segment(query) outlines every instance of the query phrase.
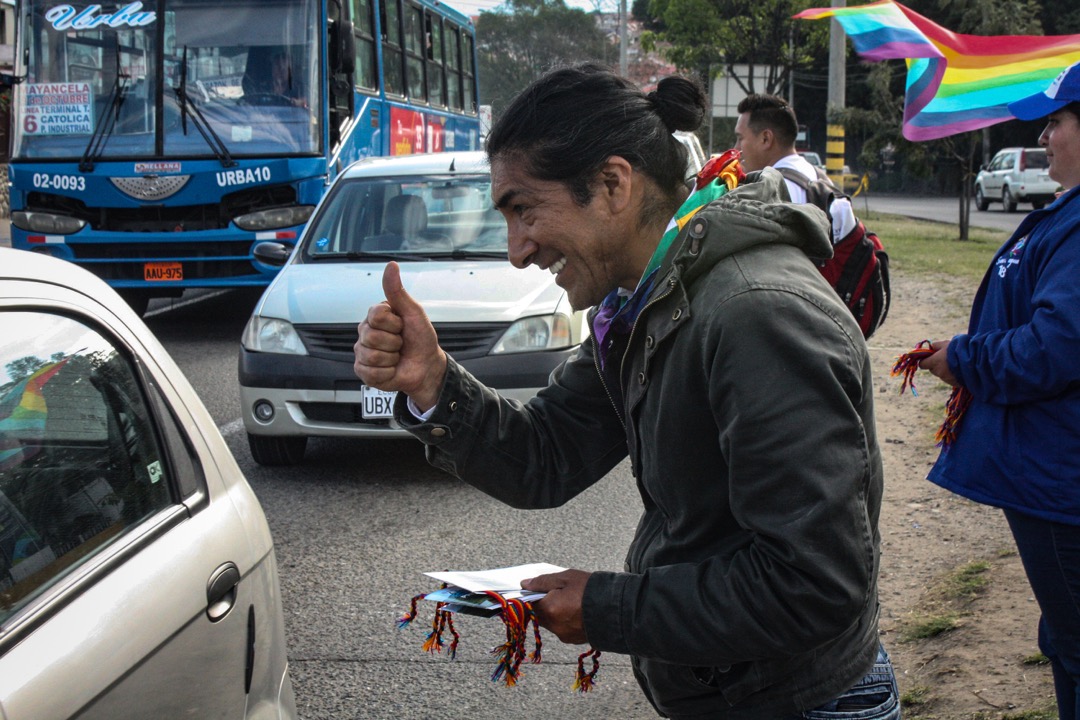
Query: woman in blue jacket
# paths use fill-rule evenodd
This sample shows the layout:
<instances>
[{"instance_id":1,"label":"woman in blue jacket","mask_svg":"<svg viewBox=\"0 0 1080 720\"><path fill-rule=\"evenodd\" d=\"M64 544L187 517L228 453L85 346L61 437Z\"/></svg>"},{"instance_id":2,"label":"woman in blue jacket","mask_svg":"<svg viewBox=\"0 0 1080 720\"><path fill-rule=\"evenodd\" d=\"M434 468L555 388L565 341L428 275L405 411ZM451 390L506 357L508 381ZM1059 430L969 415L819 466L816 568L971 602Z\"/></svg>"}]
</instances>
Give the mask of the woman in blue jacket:
<instances>
[{"instance_id":1,"label":"woman in blue jacket","mask_svg":"<svg viewBox=\"0 0 1080 720\"><path fill-rule=\"evenodd\" d=\"M1028 120L1049 116L1038 143L1047 149L1050 176L1066 189L1054 203L1027 216L993 259L974 300L968 333L932 344L936 352L922 361L921 366L951 385L963 387L971 393L972 402L961 418L955 440L945 446L928 479L971 500L1003 508L1040 608L1039 646L1052 663L1060 720L1080 718L1080 425L1080 177L1080 62L1064 71L1046 91L1008 105L1017 118Z\"/></svg>"}]
</instances>

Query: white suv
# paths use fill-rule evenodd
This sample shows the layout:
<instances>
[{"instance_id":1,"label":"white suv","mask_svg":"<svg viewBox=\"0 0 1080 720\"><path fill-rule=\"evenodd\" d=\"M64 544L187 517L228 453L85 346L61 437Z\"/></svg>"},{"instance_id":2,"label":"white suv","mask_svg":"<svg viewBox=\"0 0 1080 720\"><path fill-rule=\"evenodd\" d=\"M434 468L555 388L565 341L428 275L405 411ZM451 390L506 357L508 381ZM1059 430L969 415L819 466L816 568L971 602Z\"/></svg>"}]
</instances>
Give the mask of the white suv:
<instances>
[{"instance_id":1,"label":"white suv","mask_svg":"<svg viewBox=\"0 0 1080 720\"><path fill-rule=\"evenodd\" d=\"M1020 148L1004 148L995 155L990 164L979 172L975 181L975 198L977 210L986 211L990 202L1001 202L1005 212L1015 212L1018 202L1030 202L1034 209L1039 209L1053 200L1061 186L1048 175L1048 160L1044 148Z\"/></svg>"}]
</instances>

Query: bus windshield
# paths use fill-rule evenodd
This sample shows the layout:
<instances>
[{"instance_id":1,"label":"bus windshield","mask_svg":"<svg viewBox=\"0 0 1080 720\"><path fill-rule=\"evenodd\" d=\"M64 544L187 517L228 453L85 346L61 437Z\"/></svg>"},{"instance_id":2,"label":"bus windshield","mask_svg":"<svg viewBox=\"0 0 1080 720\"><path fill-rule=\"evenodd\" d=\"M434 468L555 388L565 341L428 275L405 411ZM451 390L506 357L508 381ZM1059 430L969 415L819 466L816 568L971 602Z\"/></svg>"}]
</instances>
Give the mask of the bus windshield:
<instances>
[{"instance_id":1,"label":"bus windshield","mask_svg":"<svg viewBox=\"0 0 1080 720\"><path fill-rule=\"evenodd\" d=\"M22 17L24 81L15 87L13 157L21 159L78 159L87 162L131 158L220 158L277 155L309 155L321 152L318 0L242 0L225 4L203 0L168 0L148 8L137 2L112 7L80 0L62 5L53 0L28 0Z\"/></svg>"}]
</instances>

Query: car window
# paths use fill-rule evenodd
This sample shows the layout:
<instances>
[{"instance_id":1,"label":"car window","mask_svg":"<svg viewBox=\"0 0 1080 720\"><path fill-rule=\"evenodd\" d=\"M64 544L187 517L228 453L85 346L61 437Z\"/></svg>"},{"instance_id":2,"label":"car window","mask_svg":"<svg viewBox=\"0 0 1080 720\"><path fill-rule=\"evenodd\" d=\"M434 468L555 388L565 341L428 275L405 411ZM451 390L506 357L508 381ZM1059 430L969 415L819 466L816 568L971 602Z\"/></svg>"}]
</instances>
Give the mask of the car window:
<instances>
[{"instance_id":1,"label":"car window","mask_svg":"<svg viewBox=\"0 0 1080 720\"><path fill-rule=\"evenodd\" d=\"M997 171L1001 169L1004 159L1004 155L1000 154L993 159L989 168L990 171Z\"/></svg>"},{"instance_id":2,"label":"car window","mask_svg":"<svg viewBox=\"0 0 1080 720\"><path fill-rule=\"evenodd\" d=\"M1024 164L1026 169L1033 169L1038 170L1049 168L1046 151L1041 149L1030 149L1024 151Z\"/></svg>"},{"instance_id":3,"label":"car window","mask_svg":"<svg viewBox=\"0 0 1080 720\"><path fill-rule=\"evenodd\" d=\"M148 407L129 357L96 329L73 318L48 312L27 310L0 313L0 623L122 537L131 528L174 501L172 485L153 427Z\"/></svg>"},{"instance_id":4,"label":"car window","mask_svg":"<svg viewBox=\"0 0 1080 720\"><path fill-rule=\"evenodd\" d=\"M507 233L505 221L493 207L490 196L490 176L484 175L442 177L434 176L345 180L336 185L305 233L301 262L362 260L366 257L391 255L403 259L439 256L504 258L507 250Z\"/></svg>"},{"instance_id":5,"label":"car window","mask_svg":"<svg viewBox=\"0 0 1080 720\"><path fill-rule=\"evenodd\" d=\"M1015 164L1015 156L1011 153L1010 153L1002 157L1001 170L1009 170L1013 168Z\"/></svg>"}]
</instances>

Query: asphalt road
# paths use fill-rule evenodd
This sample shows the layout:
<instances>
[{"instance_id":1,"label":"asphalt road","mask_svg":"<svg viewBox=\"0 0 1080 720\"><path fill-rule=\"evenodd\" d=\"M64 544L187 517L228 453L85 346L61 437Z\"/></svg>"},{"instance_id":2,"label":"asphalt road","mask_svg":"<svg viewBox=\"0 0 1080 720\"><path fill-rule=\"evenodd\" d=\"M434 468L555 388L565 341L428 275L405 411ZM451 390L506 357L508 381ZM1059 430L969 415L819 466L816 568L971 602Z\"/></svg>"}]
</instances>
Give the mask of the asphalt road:
<instances>
[{"instance_id":1,"label":"asphalt road","mask_svg":"<svg viewBox=\"0 0 1080 720\"><path fill-rule=\"evenodd\" d=\"M854 207L857 214L864 212L868 208L872 211L901 215L909 217L953 224L959 224L960 203L958 198L952 197L924 196L906 196L875 194L861 194L854 198ZM972 203L970 214L970 222L972 226L994 229L1011 233L1023 218L1031 209L1030 205L1020 205L1016 213L1005 213L999 204L991 204L990 209L986 211L977 211Z\"/></svg>"}]
</instances>

